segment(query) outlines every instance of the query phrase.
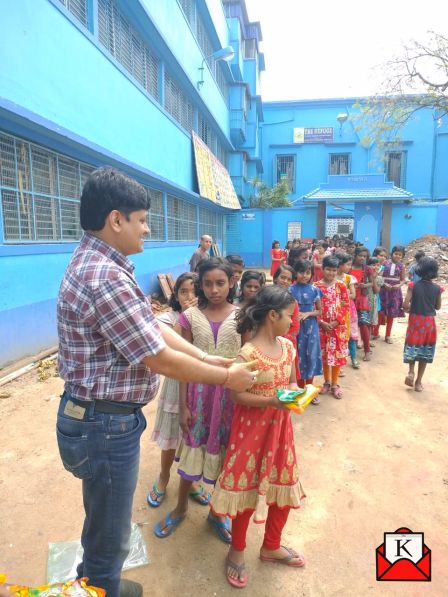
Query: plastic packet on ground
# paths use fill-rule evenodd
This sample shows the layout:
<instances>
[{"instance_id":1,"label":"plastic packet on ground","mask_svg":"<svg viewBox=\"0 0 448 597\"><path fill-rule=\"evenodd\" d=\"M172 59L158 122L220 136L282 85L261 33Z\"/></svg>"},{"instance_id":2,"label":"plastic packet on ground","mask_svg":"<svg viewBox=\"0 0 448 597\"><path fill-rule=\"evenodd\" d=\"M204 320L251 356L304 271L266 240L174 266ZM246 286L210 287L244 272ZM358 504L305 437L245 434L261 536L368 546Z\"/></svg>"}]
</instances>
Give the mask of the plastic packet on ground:
<instances>
[{"instance_id":1,"label":"plastic packet on ground","mask_svg":"<svg viewBox=\"0 0 448 597\"><path fill-rule=\"evenodd\" d=\"M19 597L105 597L106 593L103 589L88 585L88 579L83 578L77 580L52 584L43 585L34 587L30 587L21 585L9 585L5 587L10 594ZM0 583L4 583L6 575L0 575Z\"/></svg>"},{"instance_id":2,"label":"plastic packet on ground","mask_svg":"<svg viewBox=\"0 0 448 597\"><path fill-rule=\"evenodd\" d=\"M305 388L297 390L293 390L277 389L276 391L278 400L285 403L286 407L294 412L300 414L319 393L320 387L310 384L306 384Z\"/></svg>"},{"instance_id":3,"label":"plastic packet on ground","mask_svg":"<svg viewBox=\"0 0 448 597\"><path fill-rule=\"evenodd\" d=\"M53 583L64 582L68 580L72 580L76 578L76 569L82 558L83 551L80 540L54 543L49 543L49 549L47 567L47 583ZM133 522L131 526L130 552L123 566L124 570L141 566L148 564L149 560L146 545L143 538L140 527Z\"/></svg>"}]
</instances>

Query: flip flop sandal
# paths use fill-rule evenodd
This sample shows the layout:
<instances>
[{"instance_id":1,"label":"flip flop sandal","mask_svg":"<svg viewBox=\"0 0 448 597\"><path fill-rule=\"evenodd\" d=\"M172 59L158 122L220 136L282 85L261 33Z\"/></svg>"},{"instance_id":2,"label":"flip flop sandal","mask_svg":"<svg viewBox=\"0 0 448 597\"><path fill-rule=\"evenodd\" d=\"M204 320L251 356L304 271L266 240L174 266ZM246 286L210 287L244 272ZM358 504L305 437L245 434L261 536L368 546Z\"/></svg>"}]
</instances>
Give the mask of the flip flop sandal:
<instances>
[{"instance_id":1,"label":"flip flop sandal","mask_svg":"<svg viewBox=\"0 0 448 597\"><path fill-rule=\"evenodd\" d=\"M360 369L360 364L357 359L356 359L352 360L352 361L351 365L353 369Z\"/></svg>"},{"instance_id":2,"label":"flip flop sandal","mask_svg":"<svg viewBox=\"0 0 448 597\"><path fill-rule=\"evenodd\" d=\"M169 513L163 520L164 524L164 530L162 530L160 522L154 527L153 531L155 535L159 538L165 538L170 536L183 521L186 517L184 516L176 518L172 518Z\"/></svg>"},{"instance_id":3,"label":"flip flop sandal","mask_svg":"<svg viewBox=\"0 0 448 597\"><path fill-rule=\"evenodd\" d=\"M311 404L316 405L320 404L321 402L320 398L318 397L320 396L317 396L311 400Z\"/></svg>"},{"instance_id":4,"label":"flip flop sandal","mask_svg":"<svg viewBox=\"0 0 448 597\"><path fill-rule=\"evenodd\" d=\"M231 544L231 527L229 522L227 518L226 523L221 522L210 513L208 516L207 520L210 525L217 535L220 540L227 544Z\"/></svg>"},{"instance_id":5,"label":"flip flop sandal","mask_svg":"<svg viewBox=\"0 0 448 597\"><path fill-rule=\"evenodd\" d=\"M246 587L248 582L248 576L243 580L240 579L241 574L245 571L245 564L237 565L231 560L227 557L226 560L226 578L229 584L234 587L240 589ZM229 576L228 571L227 573L227 568L231 568L235 572L236 572L238 576L237 578Z\"/></svg>"},{"instance_id":6,"label":"flip flop sandal","mask_svg":"<svg viewBox=\"0 0 448 597\"><path fill-rule=\"evenodd\" d=\"M306 561L303 555L299 554L292 549L281 545L289 554L283 558L277 558L264 556L260 554L260 559L264 562L278 563L292 567L301 567L305 566ZM294 563L294 559L295 560L299 559L298 563Z\"/></svg>"},{"instance_id":7,"label":"flip flop sandal","mask_svg":"<svg viewBox=\"0 0 448 597\"><path fill-rule=\"evenodd\" d=\"M346 375L345 371L341 368L339 373L339 377L345 377Z\"/></svg>"},{"instance_id":8,"label":"flip flop sandal","mask_svg":"<svg viewBox=\"0 0 448 597\"><path fill-rule=\"evenodd\" d=\"M363 357L363 361L367 362L371 361L371 353L372 355L371 351L366 353L365 353Z\"/></svg>"},{"instance_id":9,"label":"flip flop sandal","mask_svg":"<svg viewBox=\"0 0 448 597\"><path fill-rule=\"evenodd\" d=\"M148 504L155 508L160 506L164 499L166 494L166 490L162 492L158 490L156 483L155 482L152 489L147 495L147 500ZM155 493L156 499L154 499L151 495L151 493Z\"/></svg>"},{"instance_id":10,"label":"flip flop sandal","mask_svg":"<svg viewBox=\"0 0 448 597\"><path fill-rule=\"evenodd\" d=\"M211 497L211 493L209 492L205 493L205 488L201 485L199 490L195 491L190 491L188 496L201 505L205 506L209 504Z\"/></svg>"},{"instance_id":11,"label":"flip flop sandal","mask_svg":"<svg viewBox=\"0 0 448 597\"><path fill-rule=\"evenodd\" d=\"M405 382L404 380L405 385L409 386L410 387L414 387L414 374L408 374L405 378Z\"/></svg>"},{"instance_id":12,"label":"flip flop sandal","mask_svg":"<svg viewBox=\"0 0 448 597\"><path fill-rule=\"evenodd\" d=\"M393 340L389 337L385 337L385 342L389 344L393 344Z\"/></svg>"},{"instance_id":13,"label":"flip flop sandal","mask_svg":"<svg viewBox=\"0 0 448 597\"><path fill-rule=\"evenodd\" d=\"M338 399L342 399L343 395L343 393L341 387L338 385L334 385L332 386L331 387L331 392L334 398L340 400Z\"/></svg>"},{"instance_id":14,"label":"flip flop sandal","mask_svg":"<svg viewBox=\"0 0 448 597\"><path fill-rule=\"evenodd\" d=\"M415 384L414 389L417 392L422 392L423 390L424 389L422 384Z\"/></svg>"}]
</instances>

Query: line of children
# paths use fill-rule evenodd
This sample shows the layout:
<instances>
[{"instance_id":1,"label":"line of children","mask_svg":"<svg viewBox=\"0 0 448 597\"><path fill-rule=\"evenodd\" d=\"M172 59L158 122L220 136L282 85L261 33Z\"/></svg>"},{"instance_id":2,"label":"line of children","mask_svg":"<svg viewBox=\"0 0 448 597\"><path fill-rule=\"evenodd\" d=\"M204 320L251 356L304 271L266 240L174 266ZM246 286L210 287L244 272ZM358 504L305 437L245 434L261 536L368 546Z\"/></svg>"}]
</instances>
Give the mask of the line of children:
<instances>
[{"instance_id":1,"label":"line of children","mask_svg":"<svg viewBox=\"0 0 448 597\"><path fill-rule=\"evenodd\" d=\"M378 314L383 312L387 322L386 341L390 340L391 320L402 312L401 287L404 282L403 247L394 247L390 261L384 248L378 246L372 259L364 246L353 246L353 256L338 249L321 260L321 279L312 284L313 264L302 257L294 260L294 269L281 263L275 268L273 286L265 286L265 274L252 269L243 273L244 263L238 255L227 256L227 260L212 258L199 266L198 291L199 304L195 307L192 274L181 275L176 283L170 321L180 329L182 336L207 353L245 361L256 361L260 375L250 390L242 393L230 393L221 386L182 384L176 390L167 379L161 394L153 437L162 449L161 472L147 500L155 508L163 501L175 450L179 440L179 424L184 435L177 452L180 480L177 506L155 526L154 533L162 539L171 535L186 517L189 494L202 504L211 504L208 522L221 540L230 545L226 563L226 578L233 587L244 588L248 581L245 565L246 534L251 516L263 502L268 506L264 539L260 552L260 560L298 567L305 565L305 558L289 547L281 546L280 539L290 509L299 507L304 494L299 481L290 414L277 399L275 390L302 387L323 373L324 379L321 394L330 393L338 400L343 394L339 382L340 371L350 355L353 368L357 370L356 345L358 329L363 342L365 361L370 360L371 349L370 334L378 335ZM408 287L403 309L410 313L403 360L410 366L404 382L420 393L426 364L433 361L436 341L435 312L440 308L442 289L431 281L437 276L437 262L421 255L414 273L422 279ZM241 293L239 308L233 305L235 283L241 277ZM211 498L196 482L216 484ZM293 258L296 246L289 251ZM319 396L312 403L319 404Z\"/></svg>"}]
</instances>

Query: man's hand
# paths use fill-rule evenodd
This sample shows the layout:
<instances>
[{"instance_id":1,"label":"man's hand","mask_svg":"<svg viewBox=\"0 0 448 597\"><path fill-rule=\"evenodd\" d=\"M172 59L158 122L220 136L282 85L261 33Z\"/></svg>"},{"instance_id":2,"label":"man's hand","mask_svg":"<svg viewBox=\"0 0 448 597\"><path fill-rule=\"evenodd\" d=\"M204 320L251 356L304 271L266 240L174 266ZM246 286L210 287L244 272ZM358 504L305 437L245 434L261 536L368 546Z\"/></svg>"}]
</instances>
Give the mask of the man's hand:
<instances>
[{"instance_id":1,"label":"man's hand","mask_svg":"<svg viewBox=\"0 0 448 597\"><path fill-rule=\"evenodd\" d=\"M228 368L228 379L224 386L236 392L242 392L249 389L256 381L259 370L251 370L257 365L257 361L250 361L250 362L234 364Z\"/></svg>"},{"instance_id":2,"label":"man's hand","mask_svg":"<svg viewBox=\"0 0 448 597\"><path fill-rule=\"evenodd\" d=\"M228 368L233 364L235 359L230 359L218 356L219 355L207 355L204 360L204 362L211 365L223 367Z\"/></svg>"}]
</instances>

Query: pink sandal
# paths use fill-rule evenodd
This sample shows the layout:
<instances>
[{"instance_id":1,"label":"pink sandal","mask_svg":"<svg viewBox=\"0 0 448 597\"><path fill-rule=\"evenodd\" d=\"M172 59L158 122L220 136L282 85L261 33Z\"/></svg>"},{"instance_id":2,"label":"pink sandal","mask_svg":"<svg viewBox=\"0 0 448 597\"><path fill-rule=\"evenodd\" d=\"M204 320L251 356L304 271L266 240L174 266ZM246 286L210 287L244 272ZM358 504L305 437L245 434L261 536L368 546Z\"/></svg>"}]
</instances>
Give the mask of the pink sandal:
<instances>
[{"instance_id":1,"label":"pink sandal","mask_svg":"<svg viewBox=\"0 0 448 597\"><path fill-rule=\"evenodd\" d=\"M343 397L343 393L341 387L338 385L332 385L331 388L331 392L333 395L335 399L340 399Z\"/></svg>"}]
</instances>

